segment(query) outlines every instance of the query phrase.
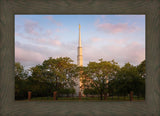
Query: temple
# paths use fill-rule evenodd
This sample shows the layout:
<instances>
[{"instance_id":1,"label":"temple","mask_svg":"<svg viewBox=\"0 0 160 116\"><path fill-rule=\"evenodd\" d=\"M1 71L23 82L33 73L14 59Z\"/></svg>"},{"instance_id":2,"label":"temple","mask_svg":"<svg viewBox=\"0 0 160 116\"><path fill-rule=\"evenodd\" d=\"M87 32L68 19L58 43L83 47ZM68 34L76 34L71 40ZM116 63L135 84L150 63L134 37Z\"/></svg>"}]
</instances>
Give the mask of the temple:
<instances>
[{"instance_id":1,"label":"temple","mask_svg":"<svg viewBox=\"0 0 160 116\"><path fill-rule=\"evenodd\" d=\"M78 49L77 62L78 67L79 66L83 66L83 58L82 51L81 38L81 29L80 31L81 27L79 23L79 36L78 45Z\"/></svg>"},{"instance_id":2,"label":"temple","mask_svg":"<svg viewBox=\"0 0 160 116\"><path fill-rule=\"evenodd\" d=\"M79 36L78 43L78 47L77 52L78 50L77 59L77 66L82 67L83 65L83 59L82 50L81 37L81 27L79 23ZM80 76L77 80L76 78L76 84L77 84L75 88L76 92L76 96L80 95L79 94L79 92L83 93L82 92L81 88L80 88L82 84L81 81Z\"/></svg>"}]
</instances>

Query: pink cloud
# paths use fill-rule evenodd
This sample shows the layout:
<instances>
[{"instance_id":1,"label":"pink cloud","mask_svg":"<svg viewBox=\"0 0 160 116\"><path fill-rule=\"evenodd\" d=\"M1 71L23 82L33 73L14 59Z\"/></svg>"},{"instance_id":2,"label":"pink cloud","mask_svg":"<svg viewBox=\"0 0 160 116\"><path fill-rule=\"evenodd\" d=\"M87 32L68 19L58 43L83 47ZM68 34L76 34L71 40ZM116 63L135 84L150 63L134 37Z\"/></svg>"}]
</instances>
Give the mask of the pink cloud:
<instances>
[{"instance_id":1,"label":"pink cloud","mask_svg":"<svg viewBox=\"0 0 160 116\"><path fill-rule=\"evenodd\" d=\"M100 19L97 19L94 24L97 26L100 22Z\"/></svg>"},{"instance_id":2,"label":"pink cloud","mask_svg":"<svg viewBox=\"0 0 160 116\"><path fill-rule=\"evenodd\" d=\"M111 45L106 48L108 48L108 52L110 56L116 59L117 59L118 62L122 64L127 63L125 62L129 62L133 64L138 64L143 60L145 59L145 50L142 44L141 44L137 42L131 42L133 43L129 43L124 46L118 46L115 44L116 45Z\"/></svg>"},{"instance_id":3,"label":"pink cloud","mask_svg":"<svg viewBox=\"0 0 160 116\"><path fill-rule=\"evenodd\" d=\"M130 43L125 46L118 46L115 44L116 45L112 45L108 46L108 51L113 52L111 54L118 56L124 56L125 58L129 58L130 60L137 59L144 55L145 52L143 46L140 44L136 42L131 42L133 43Z\"/></svg>"},{"instance_id":4,"label":"pink cloud","mask_svg":"<svg viewBox=\"0 0 160 116\"><path fill-rule=\"evenodd\" d=\"M115 38L110 39L106 38L98 38L94 37L96 38L91 38L91 42L98 44L95 42L99 42L111 44L124 45L128 43L129 42L129 38L117 38L119 39Z\"/></svg>"},{"instance_id":5,"label":"pink cloud","mask_svg":"<svg viewBox=\"0 0 160 116\"><path fill-rule=\"evenodd\" d=\"M52 16L46 16L46 18L54 24L56 24L58 26L62 26L62 23L58 22L54 19L53 18Z\"/></svg>"},{"instance_id":6,"label":"pink cloud","mask_svg":"<svg viewBox=\"0 0 160 116\"><path fill-rule=\"evenodd\" d=\"M38 24L39 23L31 20L27 20L24 25L24 29L26 32L26 33L34 35L39 35L39 31L38 33L37 29L41 29L40 28Z\"/></svg>"},{"instance_id":7,"label":"pink cloud","mask_svg":"<svg viewBox=\"0 0 160 116\"><path fill-rule=\"evenodd\" d=\"M34 51L28 50L15 46L15 60L21 62L28 62L37 63L41 63L45 57L43 57L45 56L39 53Z\"/></svg>"},{"instance_id":8,"label":"pink cloud","mask_svg":"<svg viewBox=\"0 0 160 116\"><path fill-rule=\"evenodd\" d=\"M124 46L128 44L129 42L129 38L123 38L119 39L115 38L117 39L113 38L111 39L107 39L106 41L110 44L120 46Z\"/></svg>"},{"instance_id":9,"label":"pink cloud","mask_svg":"<svg viewBox=\"0 0 160 116\"><path fill-rule=\"evenodd\" d=\"M56 29L56 32L60 32L60 29Z\"/></svg>"},{"instance_id":10,"label":"pink cloud","mask_svg":"<svg viewBox=\"0 0 160 116\"><path fill-rule=\"evenodd\" d=\"M49 29L48 30L47 29L45 33L48 37L49 36L53 34L53 31Z\"/></svg>"},{"instance_id":11,"label":"pink cloud","mask_svg":"<svg viewBox=\"0 0 160 116\"><path fill-rule=\"evenodd\" d=\"M71 31L66 28L58 28L54 30L56 31L54 32L57 32L60 33L58 32L65 33L63 32L67 32Z\"/></svg>"},{"instance_id":12,"label":"pink cloud","mask_svg":"<svg viewBox=\"0 0 160 116\"><path fill-rule=\"evenodd\" d=\"M56 39L52 39L40 38L42 39L38 39L35 41L44 45L49 45L54 46L52 45L60 46L61 44L62 43L58 40Z\"/></svg>"},{"instance_id":13,"label":"pink cloud","mask_svg":"<svg viewBox=\"0 0 160 116\"><path fill-rule=\"evenodd\" d=\"M34 41L35 39L35 37L27 36L23 34L25 33L17 33L16 31L15 36L15 37L19 37L21 39L25 39L30 41Z\"/></svg>"},{"instance_id":14,"label":"pink cloud","mask_svg":"<svg viewBox=\"0 0 160 116\"><path fill-rule=\"evenodd\" d=\"M25 39L31 42L32 43L40 44L47 45L56 46L54 45L59 46L61 45L61 41L57 39L59 38L56 36L55 36L53 40L50 36L52 34L51 30L47 30L45 33L46 36L44 38L40 37L43 35L39 36L41 35L37 35L36 37L27 36L21 33L15 33L16 37L18 37L18 36L23 39Z\"/></svg>"},{"instance_id":15,"label":"pink cloud","mask_svg":"<svg viewBox=\"0 0 160 116\"><path fill-rule=\"evenodd\" d=\"M108 23L104 23L102 24L98 24L95 26L99 29L97 30L103 31L109 33L113 33L113 34L117 33L126 32L133 32L139 29L139 28L134 25L136 24L132 25L128 25L128 23L122 23L114 24Z\"/></svg>"},{"instance_id":16,"label":"pink cloud","mask_svg":"<svg viewBox=\"0 0 160 116\"><path fill-rule=\"evenodd\" d=\"M62 43L58 40L52 40L52 43L55 45L60 46L61 44Z\"/></svg>"},{"instance_id":17,"label":"pink cloud","mask_svg":"<svg viewBox=\"0 0 160 116\"><path fill-rule=\"evenodd\" d=\"M138 64L145 59L145 49L143 45L137 42L129 42L127 37L123 39L109 39L107 40L108 44L103 45L100 47L96 47L95 45L91 44L89 44L83 48L83 51L84 61L87 65L88 62L86 61L98 61L98 59L103 58L103 59L108 61L113 59L121 65L121 66L128 62L130 62L132 64L136 65ZM106 42L105 39L101 39L105 42Z\"/></svg>"},{"instance_id":18,"label":"pink cloud","mask_svg":"<svg viewBox=\"0 0 160 116\"><path fill-rule=\"evenodd\" d=\"M71 58L76 61L75 58L76 60L76 54L77 56L76 51L74 46L73 48L73 44L69 43L71 44L62 44L64 45L60 48L59 48L55 46L52 47L54 48L48 48L48 46L44 46L31 44L21 43L16 41L15 46L15 60L16 62L20 62L25 66L33 66L39 64L40 64L46 59L49 57L57 58L58 57L66 57L66 56ZM57 41L53 41L57 44L59 44L59 42Z\"/></svg>"},{"instance_id":19,"label":"pink cloud","mask_svg":"<svg viewBox=\"0 0 160 116\"><path fill-rule=\"evenodd\" d=\"M91 41L93 42L97 42L103 40L100 38L92 38Z\"/></svg>"}]
</instances>

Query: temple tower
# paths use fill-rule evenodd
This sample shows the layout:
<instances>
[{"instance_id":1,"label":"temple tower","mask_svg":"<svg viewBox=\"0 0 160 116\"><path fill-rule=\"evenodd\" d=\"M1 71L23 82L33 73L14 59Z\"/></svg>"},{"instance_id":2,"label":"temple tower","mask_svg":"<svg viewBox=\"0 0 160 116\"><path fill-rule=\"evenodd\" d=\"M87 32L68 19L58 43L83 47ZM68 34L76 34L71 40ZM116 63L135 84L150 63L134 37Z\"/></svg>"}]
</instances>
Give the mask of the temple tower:
<instances>
[{"instance_id":1,"label":"temple tower","mask_svg":"<svg viewBox=\"0 0 160 116\"><path fill-rule=\"evenodd\" d=\"M81 29L80 31L81 27L79 23L79 36L78 45L78 49L77 62L78 67L79 66L83 66L83 60L82 51L81 38Z\"/></svg>"},{"instance_id":2,"label":"temple tower","mask_svg":"<svg viewBox=\"0 0 160 116\"><path fill-rule=\"evenodd\" d=\"M81 29L80 31L81 27L79 23L79 35L78 44L77 53L78 51L77 56L77 66L82 67L83 65L83 60L82 51L81 38ZM80 91L82 94L82 89L80 88L81 86L82 85L80 76L78 76L80 77L75 80L76 84L77 84L75 88L76 92L76 96L78 96Z\"/></svg>"},{"instance_id":3,"label":"temple tower","mask_svg":"<svg viewBox=\"0 0 160 116\"><path fill-rule=\"evenodd\" d=\"M77 61L77 65L81 67L83 66L83 58L82 51L81 38L81 27L79 23L79 35L78 46L78 50ZM81 84L82 86L81 79L83 78L79 77L79 93L80 91L83 96L83 90L81 88ZM79 72L82 73L82 72L83 71Z\"/></svg>"}]
</instances>

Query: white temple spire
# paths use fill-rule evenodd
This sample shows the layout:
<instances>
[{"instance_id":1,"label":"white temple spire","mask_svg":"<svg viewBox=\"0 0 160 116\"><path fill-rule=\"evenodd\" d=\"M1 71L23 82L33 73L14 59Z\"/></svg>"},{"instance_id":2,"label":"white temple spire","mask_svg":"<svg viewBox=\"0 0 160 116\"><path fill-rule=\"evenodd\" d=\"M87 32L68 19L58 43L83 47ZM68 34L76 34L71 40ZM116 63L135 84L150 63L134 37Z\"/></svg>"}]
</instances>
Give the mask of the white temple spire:
<instances>
[{"instance_id":1,"label":"white temple spire","mask_svg":"<svg viewBox=\"0 0 160 116\"><path fill-rule=\"evenodd\" d=\"M79 66L83 66L83 60L82 51L81 38L81 29L80 31L81 27L79 23L79 38L78 45L78 49L77 62L78 67Z\"/></svg>"},{"instance_id":2,"label":"white temple spire","mask_svg":"<svg viewBox=\"0 0 160 116\"><path fill-rule=\"evenodd\" d=\"M79 40L78 47L81 47L81 29L80 31L81 27L79 23Z\"/></svg>"}]
</instances>

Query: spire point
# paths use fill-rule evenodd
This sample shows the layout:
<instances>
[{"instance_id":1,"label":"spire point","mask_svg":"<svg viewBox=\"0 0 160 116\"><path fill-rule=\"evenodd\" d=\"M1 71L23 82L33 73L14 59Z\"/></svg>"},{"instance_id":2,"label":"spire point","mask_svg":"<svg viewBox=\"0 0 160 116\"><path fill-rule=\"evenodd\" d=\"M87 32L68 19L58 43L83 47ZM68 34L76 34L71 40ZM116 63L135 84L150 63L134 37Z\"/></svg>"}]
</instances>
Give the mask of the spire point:
<instances>
[{"instance_id":1,"label":"spire point","mask_svg":"<svg viewBox=\"0 0 160 116\"><path fill-rule=\"evenodd\" d=\"M78 47L78 51L77 62L78 66L83 66L83 60L82 51L81 38L81 32L80 28L81 28L79 23L79 34Z\"/></svg>"}]
</instances>

